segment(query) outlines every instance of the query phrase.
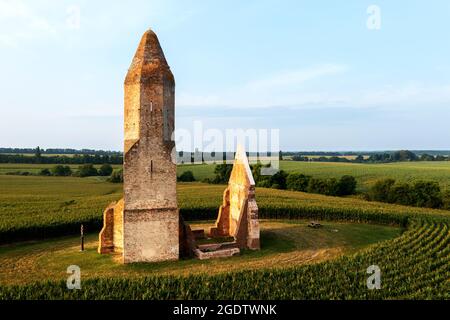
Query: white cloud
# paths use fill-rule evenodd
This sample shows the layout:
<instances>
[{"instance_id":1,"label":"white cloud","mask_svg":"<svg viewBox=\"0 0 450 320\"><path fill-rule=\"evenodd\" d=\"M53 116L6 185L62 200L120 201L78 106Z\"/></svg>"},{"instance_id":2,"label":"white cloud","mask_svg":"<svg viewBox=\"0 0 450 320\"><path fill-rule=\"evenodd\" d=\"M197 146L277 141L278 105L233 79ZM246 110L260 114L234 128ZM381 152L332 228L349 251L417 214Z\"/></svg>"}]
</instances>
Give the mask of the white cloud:
<instances>
[{"instance_id":1,"label":"white cloud","mask_svg":"<svg viewBox=\"0 0 450 320\"><path fill-rule=\"evenodd\" d=\"M336 75L346 71L347 67L342 65L332 64L323 64L318 66L297 70L276 73L259 80L254 80L218 93L212 93L207 95L197 94L180 93L180 98L177 99L177 105L182 106L207 107L215 106L230 107L246 107L250 108L267 107L271 107L279 105L290 105L317 104L330 99L327 94L320 92L306 92L303 89L305 83L316 79L320 79Z\"/></svg>"},{"instance_id":2,"label":"white cloud","mask_svg":"<svg viewBox=\"0 0 450 320\"><path fill-rule=\"evenodd\" d=\"M363 107L380 106L393 106L397 105L402 106L408 105L413 106L433 106L445 104L450 104L450 85L428 85L415 83L417 84L406 84L398 87L390 86L375 90L370 90L361 93L354 97L354 101L353 104L357 103L358 105Z\"/></svg>"},{"instance_id":3,"label":"white cloud","mask_svg":"<svg viewBox=\"0 0 450 320\"><path fill-rule=\"evenodd\" d=\"M221 98L219 96L215 95L195 95L187 93L179 93L181 94L177 95L176 100L177 105L186 106L217 106L222 104L223 102Z\"/></svg>"},{"instance_id":4,"label":"white cloud","mask_svg":"<svg viewBox=\"0 0 450 320\"><path fill-rule=\"evenodd\" d=\"M326 76L338 74L347 70L346 66L333 64L326 64L323 65L306 69L290 71L279 73L267 78L253 81L247 84L246 87L252 90L270 90L279 87L283 87L290 86L288 87L297 86L303 84L304 82L319 78Z\"/></svg>"},{"instance_id":5,"label":"white cloud","mask_svg":"<svg viewBox=\"0 0 450 320\"><path fill-rule=\"evenodd\" d=\"M383 108L425 108L429 106L437 107L450 105L450 84L428 84L420 82L415 82L354 90L352 86L335 88L332 82L326 82L327 77L336 76L348 70L346 66L335 64L324 64L320 66L287 72L282 72L259 80L255 80L218 93L211 93L207 95L181 93L176 106L185 107L267 108L286 107L300 109L343 107L348 108L370 108L374 107ZM309 86L309 82L316 79L321 79L321 87Z\"/></svg>"},{"instance_id":6,"label":"white cloud","mask_svg":"<svg viewBox=\"0 0 450 320\"><path fill-rule=\"evenodd\" d=\"M9 46L16 46L21 40L43 34L54 34L56 31L46 18L36 13L29 4L25 4L23 1L17 0L0 0L0 45Z\"/></svg>"}]
</instances>

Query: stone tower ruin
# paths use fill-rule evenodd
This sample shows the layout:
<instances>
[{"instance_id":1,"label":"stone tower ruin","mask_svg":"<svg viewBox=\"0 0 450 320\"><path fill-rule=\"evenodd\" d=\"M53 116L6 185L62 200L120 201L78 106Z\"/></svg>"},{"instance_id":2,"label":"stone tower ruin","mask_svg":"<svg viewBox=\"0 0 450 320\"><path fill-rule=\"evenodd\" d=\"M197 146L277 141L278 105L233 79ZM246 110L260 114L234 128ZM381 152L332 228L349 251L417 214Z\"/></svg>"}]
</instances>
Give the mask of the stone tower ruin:
<instances>
[{"instance_id":1,"label":"stone tower ruin","mask_svg":"<svg viewBox=\"0 0 450 320\"><path fill-rule=\"evenodd\" d=\"M104 213L104 225L99 237L99 253L121 252L124 263L175 260L179 258L179 216L176 193L176 164L172 159L172 154L175 154L175 144L172 138L174 125L175 82L156 35L153 31L149 30L143 35L125 79L124 118L124 163L123 167L124 187L124 198L108 206Z\"/></svg>"},{"instance_id":2,"label":"stone tower ruin","mask_svg":"<svg viewBox=\"0 0 450 320\"><path fill-rule=\"evenodd\" d=\"M104 211L104 224L99 236L99 253L120 253L124 263L176 260L181 256L203 259L232 256L239 253L241 249L260 249L260 234L258 216L258 209L255 198L255 184L245 150L241 146L237 150L231 176L223 197L223 202L215 225L206 235L205 230L193 230L180 217L177 205L176 184L176 151L173 139L174 123L175 82L155 33L150 30L143 35L125 79L124 120L124 154L123 177L124 198L111 204ZM217 243L202 243L200 240L206 237Z\"/></svg>"}]
</instances>

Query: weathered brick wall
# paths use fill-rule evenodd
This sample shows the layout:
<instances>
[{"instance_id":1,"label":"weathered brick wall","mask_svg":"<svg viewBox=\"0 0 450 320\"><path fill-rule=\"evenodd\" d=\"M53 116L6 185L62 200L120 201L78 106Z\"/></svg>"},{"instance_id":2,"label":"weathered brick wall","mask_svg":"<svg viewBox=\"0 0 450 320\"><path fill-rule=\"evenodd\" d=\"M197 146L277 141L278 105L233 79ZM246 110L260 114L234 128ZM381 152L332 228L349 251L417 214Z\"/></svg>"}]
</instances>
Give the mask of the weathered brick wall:
<instances>
[{"instance_id":1,"label":"weathered brick wall","mask_svg":"<svg viewBox=\"0 0 450 320\"><path fill-rule=\"evenodd\" d=\"M99 241L98 252L102 254L114 252L113 236L114 232L114 211L115 203L111 203L104 211L103 216L103 220L104 224L102 229L99 234Z\"/></svg>"},{"instance_id":2,"label":"weathered brick wall","mask_svg":"<svg viewBox=\"0 0 450 320\"><path fill-rule=\"evenodd\" d=\"M123 224L124 248L123 253L125 262L148 261L156 261L178 259L179 225L176 192L176 165L171 156L175 146L172 136L174 128L174 106L175 85L173 76L167 63L157 37L152 31L148 31L143 36L125 80L125 127L131 130L125 142L125 148L129 147L124 156L124 216ZM137 133L138 139L134 141Z\"/></svg>"},{"instance_id":3,"label":"weathered brick wall","mask_svg":"<svg viewBox=\"0 0 450 320\"><path fill-rule=\"evenodd\" d=\"M113 239L114 251L117 252L122 252L123 250L123 218L124 206L124 202L123 197L122 199L118 201L114 208L114 216L113 220L114 222Z\"/></svg>"},{"instance_id":4,"label":"weathered brick wall","mask_svg":"<svg viewBox=\"0 0 450 320\"><path fill-rule=\"evenodd\" d=\"M170 260L177 260L179 257L179 228L178 209L172 209L125 210L124 219L124 248L123 255L124 263L135 262L150 262Z\"/></svg>"},{"instance_id":5,"label":"weathered brick wall","mask_svg":"<svg viewBox=\"0 0 450 320\"><path fill-rule=\"evenodd\" d=\"M232 171L227 188L224 192L224 198L215 227L211 228L210 233L211 236L225 236L229 235L234 237L240 248L260 249L260 235L258 211L255 196L255 183L251 172L246 154L242 147L238 147Z\"/></svg>"},{"instance_id":6,"label":"weathered brick wall","mask_svg":"<svg viewBox=\"0 0 450 320\"><path fill-rule=\"evenodd\" d=\"M124 263L133 262L157 261L178 259L179 251L179 215L177 207L176 186L176 164L172 159L172 155L175 151L175 144L172 138L175 124L174 119L175 87L174 78L167 63L156 35L150 30L143 35L125 79L124 110L124 199L115 207L113 219L107 219L113 226L113 233L110 226L105 226L108 241L113 241L115 252L123 252Z\"/></svg>"}]
</instances>

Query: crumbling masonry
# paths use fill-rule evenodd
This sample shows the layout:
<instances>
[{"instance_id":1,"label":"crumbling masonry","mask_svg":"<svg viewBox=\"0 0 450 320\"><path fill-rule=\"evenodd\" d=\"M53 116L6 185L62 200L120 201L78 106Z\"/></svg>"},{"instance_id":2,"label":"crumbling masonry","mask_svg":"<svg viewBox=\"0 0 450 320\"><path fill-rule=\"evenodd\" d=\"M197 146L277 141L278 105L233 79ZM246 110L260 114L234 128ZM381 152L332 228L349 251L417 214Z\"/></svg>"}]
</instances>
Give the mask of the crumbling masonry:
<instances>
[{"instance_id":1,"label":"crumbling masonry","mask_svg":"<svg viewBox=\"0 0 450 320\"><path fill-rule=\"evenodd\" d=\"M174 124L175 85L173 76L167 63L157 37L153 31L149 30L143 35L125 79L124 120L125 139L124 144L124 198L109 205L104 212L104 225L99 235L99 253L121 253L123 263L175 260L182 256L196 256L201 259L228 256L238 253L241 248L259 249L259 235L258 210L255 200L254 183L246 155L243 149L238 150L229 184L224 194L224 198L215 227L210 230L208 237L233 237L235 240L227 243L198 245L196 241L205 236L202 230L193 230L180 219L177 205L176 182L175 144L173 140Z\"/></svg>"}]
</instances>

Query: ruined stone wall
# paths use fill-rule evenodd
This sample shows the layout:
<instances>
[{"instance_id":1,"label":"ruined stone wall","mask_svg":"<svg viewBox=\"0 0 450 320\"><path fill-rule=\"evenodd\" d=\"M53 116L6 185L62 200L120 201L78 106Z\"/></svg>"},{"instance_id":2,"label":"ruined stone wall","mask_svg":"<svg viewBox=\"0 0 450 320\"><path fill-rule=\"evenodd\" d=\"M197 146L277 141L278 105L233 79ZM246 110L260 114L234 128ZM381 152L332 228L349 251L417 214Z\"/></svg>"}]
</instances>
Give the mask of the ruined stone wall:
<instances>
[{"instance_id":1,"label":"ruined stone wall","mask_svg":"<svg viewBox=\"0 0 450 320\"><path fill-rule=\"evenodd\" d=\"M113 231L113 241L114 251L117 252L123 252L123 221L124 203L123 199L122 199L117 202L117 203L114 208L114 213L113 222L114 226Z\"/></svg>"},{"instance_id":2,"label":"ruined stone wall","mask_svg":"<svg viewBox=\"0 0 450 320\"><path fill-rule=\"evenodd\" d=\"M242 147L238 147L228 185L224 193L222 206L220 207L219 214L215 227L211 228L209 235L213 237L222 236L233 236L239 248L260 249L260 242L259 238L260 234L259 224L258 209L255 197L255 184L246 154Z\"/></svg>"},{"instance_id":3,"label":"ruined stone wall","mask_svg":"<svg viewBox=\"0 0 450 320\"><path fill-rule=\"evenodd\" d=\"M124 263L134 262L138 261L145 262L172 260L178 259L179 255L179 239L178 235L179 229L178 210L162 209L150 209L148 210L137 210L125 211L124 219L124 237L126 240L124 243Z\"/></svg>"},{"instance_id":4,"label":"ruined stone wall","mask_svg":"<svg viewBox=\"0 0 450 320\"><path fill-rule=\"evenodd\" d=\"M124 243L123 250L124 262L174 260L179 258L179 225L176 192L176 164L172 159L175 145L172 136L174 128L174 112L175 86L174 79L155 34L150 31L143 36L126 78L125 85L125 128L130 128L131 132L125 142L125 148L129 147L124 156L124 206L123 229ZM134 142L136 133L136 123L138 128L138 139Z\"/></svg>"},{"instance_id":5,"label":"ruined stone wall","mask_svg":"<svg viewBox=\"0 0 450 320\"><path fill-rule=\"evenodd\" d=\"M230 234L235 235L237 230L242 208L245 204L245 202L248 197L249 191L251 186L254 186L253 176L249 168L247 170L248 164L248 160L246 160L245 152L242 150L238 150L232 172L230 178L228 187L229 191L230 205ZM244 152L244 155L238 154ZM245 159L243 158L245 155Z\"/></svg>"}]
</instances>

